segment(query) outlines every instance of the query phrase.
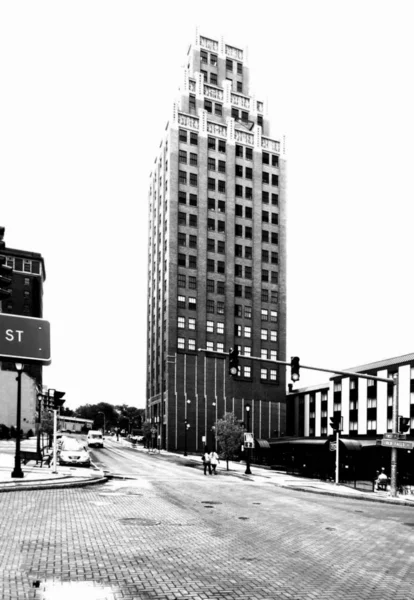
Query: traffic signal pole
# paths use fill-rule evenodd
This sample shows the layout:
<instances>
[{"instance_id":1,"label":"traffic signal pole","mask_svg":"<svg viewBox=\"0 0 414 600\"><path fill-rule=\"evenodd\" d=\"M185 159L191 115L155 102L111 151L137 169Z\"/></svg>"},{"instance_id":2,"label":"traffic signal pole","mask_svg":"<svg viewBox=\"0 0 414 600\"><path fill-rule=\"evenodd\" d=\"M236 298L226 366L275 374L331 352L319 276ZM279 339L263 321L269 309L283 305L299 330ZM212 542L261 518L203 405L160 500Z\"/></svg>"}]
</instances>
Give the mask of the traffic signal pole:
<instances>
[{"instance_id":1,"label":"traffic signal pole","mask_svg":"<svg viewBox=\"0 0 414 600\"><path fill-rule=\"evenodd\" d=\"M393 380L393 392L392 415L392 432L396 434L398 433L398 406L399 402L398 387L398 375L396 374ZM391 451L391 486L390 493L391 497L397 497L397 472L398 452L398 448L392 446Z\"/></svg>"}]
</instances>

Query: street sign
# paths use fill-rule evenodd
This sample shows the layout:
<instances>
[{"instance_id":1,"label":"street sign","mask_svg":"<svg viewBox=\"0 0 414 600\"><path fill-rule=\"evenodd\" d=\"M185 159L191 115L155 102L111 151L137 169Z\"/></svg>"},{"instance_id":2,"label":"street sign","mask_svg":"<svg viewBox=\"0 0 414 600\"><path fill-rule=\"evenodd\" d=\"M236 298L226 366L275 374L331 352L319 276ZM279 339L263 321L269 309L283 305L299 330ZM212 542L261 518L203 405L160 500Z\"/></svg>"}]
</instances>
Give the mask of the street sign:
<instances>
[{"instance_id":1,"label":"street sign","mask_svg":"<svg viewBox=\"0 0 414 600\"><path fill-rule=\"evenodd\" d=\"M18 362L32 362L47 365L51 363L50 342L50 323L42 319L22 316L5 313L0 313L0 360L12 360Z\"/></svg>"},{"instance_id":2,"label":"street sign","mask_svg":"<svg viewBox=\"0 0 414 600\"><path fill-rule=\"evenodd\" d=\"M253 448L254 446L254 441L253 434L251 433L244 433L244 447L247 448Z\"/></svg>"},{"instance_id":3,"label":"street sign","mask_svg":"<svg viewBox=\"0 0 414 600\"><path fill-rule=\"evenodd\" d=\"M383 446L396 448L403 449L407 449L411 450L414 446L414 442L392 439L382 439L381 441L381 445Z\"/></svg>"},{"instance_id":4,"label":"street sign","mask_svg":"<svg viewBox=\"0 0 414 600\"><path fill-rule=\"evenodd\" d=\"M399 439L399 435L401 434L395 433L386 433L384 434L383 435L383 439Z\"/></svg>"}]
</instances>

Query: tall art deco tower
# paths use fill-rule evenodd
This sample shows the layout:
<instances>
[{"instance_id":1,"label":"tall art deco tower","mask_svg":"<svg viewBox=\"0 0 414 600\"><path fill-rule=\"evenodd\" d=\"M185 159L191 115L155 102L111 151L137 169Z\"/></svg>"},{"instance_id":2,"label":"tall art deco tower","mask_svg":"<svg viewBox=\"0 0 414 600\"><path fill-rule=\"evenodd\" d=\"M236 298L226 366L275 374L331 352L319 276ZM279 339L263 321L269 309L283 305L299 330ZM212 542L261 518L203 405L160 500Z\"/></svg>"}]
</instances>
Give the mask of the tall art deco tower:
<instances>
[{"instance_id":1,"label":"tall art deco tower","mask_svg":"<svg viewBox=\"0 0 414 600\"><path fill-rule=\"evenodd\" d=\"M194 45L190 47L181 87L150 175L149 210L147 377L147 419L151 420L159 444L162 448L201 451L205 444L214 445L214 422L228 412L234 412L239 419L244 420L246 404L250 405L250 428L259 440L280 436L285 432L286 410L285 367L252 358L286 360L286 165L283 140L272 138L265 106L250 90L246 52L225 42L201 36L197 31ZM232 378L228 371L228 351L237 344L241 356L239 376Z\"/></svg>"}]
</instances>

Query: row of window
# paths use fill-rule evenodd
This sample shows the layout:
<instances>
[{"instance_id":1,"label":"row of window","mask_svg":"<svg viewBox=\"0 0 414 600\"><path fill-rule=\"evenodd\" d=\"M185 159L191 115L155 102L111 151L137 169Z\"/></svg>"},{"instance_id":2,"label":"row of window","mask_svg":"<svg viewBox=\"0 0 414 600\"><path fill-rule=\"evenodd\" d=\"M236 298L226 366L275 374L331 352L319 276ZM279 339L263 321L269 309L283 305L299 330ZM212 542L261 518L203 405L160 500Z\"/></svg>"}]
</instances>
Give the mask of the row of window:
<instances>
[{"instance_id":1,"label":"row of window","mask_svg":"<svg viewBox=\"0 0 414 600\"><path fill-rule=\"evenodd\" d=\"M178 200L180 204L186 204L197 207L198 203L198 198L197 194L190 193L180 190L178 193ZM239 185L235 185L235 195L242 198L251 199L253 198L253 192L252 188L245 187L243 192L243 186ZM217 200L214 198L208 198L208 208L211 210L217 210L220 212L225 212L225 200ZM267 204L269 203L270 195L268 191L262 191L262 202ZM278 194L273 194L272 192L271 197L272 204L276 206L278 205ZM263 213L263 218L265 215L265 210ZM240 213L238 216L242 216ZM276 221L272 220L272 223ZM247 210L246 217L248 212Z\"/></svg>"},{"instance_id":2,"label":"row of window","mask_svg":"<svg viewBox=\"0 0 414 600\"><path fill-rule=\"evenodd\" d=\"M251 338L251 326L243 326L239 324L234 324L234 335L237 337ZM275 330L261 329L260 338L263 341L277 342L277 331Z\"/></svg>"},{"instance_id":3,"label":"row of window","mask_svg":"<svg viewBox=\"0 0 414 600\"><path fill-rule=\"evenodd\" d=\"M225 291L225 282L207 279L207 292L218 295L224 295ZM266 303L277 304L278 300L278 292L274 290L261 289L261 302ZM220 314L224 314L224 301L216 301L209 298L207 301L207 312ZM177 306L180 308L188 308L191 310L196 310L196 298L190 297L187 301L185 296L179 295L177 299ZM239 298L243 297L243 286L235 284L235 296ZM186 287L186 276L179 273L178 280L179 287ZM251 287L245 286L244 295L245 299L252 299L252 292ZM197 285L193 278L189 277L187 281L189 289L196 289ZM277 318L277 311L270 311L270 322L276 322ZM267 309L262 309L262 321L268 320L264 316ZM242 316L240 313L236 316ZM236 310L242 310L237 308Z\"/></svg>"}]
</instances>

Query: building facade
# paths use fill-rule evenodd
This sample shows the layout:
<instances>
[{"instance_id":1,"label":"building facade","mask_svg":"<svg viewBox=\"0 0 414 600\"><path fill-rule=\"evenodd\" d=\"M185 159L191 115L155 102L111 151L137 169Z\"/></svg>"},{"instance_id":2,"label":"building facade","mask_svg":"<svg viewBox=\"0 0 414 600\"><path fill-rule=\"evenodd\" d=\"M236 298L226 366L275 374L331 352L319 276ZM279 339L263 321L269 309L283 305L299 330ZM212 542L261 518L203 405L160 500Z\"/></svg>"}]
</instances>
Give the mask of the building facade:
<instances>
[{"instance_id":1,"label":"building facade","mask_svg":"<svg viewBox=\"0 0 414 600\"><path fill-rule=\"evenodd\" d=\"M28 317L43 318L43 283L46 277L44 261L39 253L10 248L5 246L0 249L0 256L6 257L6 264L13 267L12 292L10 299L0 301L0 312ZM35 432L36 424L36 400L37 391L42 387L42 366L34 364L30 365L26 363L22 375L21 427L25 433L31 429ZM0 423L9 427L16 424L17 388L15 362L3 361L0 364Z\"/></svg>"},{"instance_id":2,"label":"building facade","mask_svg":"<svg viewBox=\"0 0 414 600\"><path fill-rule=\"evenodd\" d=\"M286 360L286 163L283 140L271 138L269 121L264 104L251 93L246 51L196 33L194 45L190 47L180 90L150 175L149 204L147 379L147 418L152 421L160 445L165 448L201 450L203 446L214 442L214 422L228 412L233 412L243 421L247 402L251 405L250 424L256 437L263 438L284 434L286 419L285 369L264 360ZM236 345L241 355L239 376L233 379L228 373L228 350Z\"/></svg>"}]
</instances>

